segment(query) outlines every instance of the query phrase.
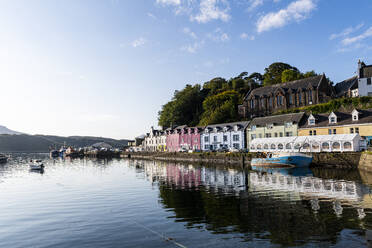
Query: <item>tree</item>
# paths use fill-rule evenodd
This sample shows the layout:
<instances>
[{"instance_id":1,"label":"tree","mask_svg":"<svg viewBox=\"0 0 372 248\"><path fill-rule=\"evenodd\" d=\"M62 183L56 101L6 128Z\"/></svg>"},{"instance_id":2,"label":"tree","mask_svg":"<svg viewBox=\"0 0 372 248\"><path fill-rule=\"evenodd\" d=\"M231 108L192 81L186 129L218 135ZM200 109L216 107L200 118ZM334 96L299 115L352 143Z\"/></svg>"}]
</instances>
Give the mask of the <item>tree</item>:
<instances>
[{"instance_id":1,"label":"tree","mask_svg":"<svg viewBox=\"0 0 372 248\"><path fill-rule=\"evenodd\" d=\"M277 63L273 63L267 68L265 68L264 81L264 86L268 86L276 84L281 83L282 72L288 69L293 70L299 72L299 71L296 67L292 67L291 65L285 63L279 62L275 62Z\"/></svg>"},{"instance_id":2,"label":"tree","mask_svg":"<svg viewBox=\"0 0 372 248\"><path fill-rule=\"evenodd\" d=\"M300 79L304 76L298 71L296 71L291 69L287 69L282 72L281 82L284 83Z\"/></svg>"},{"instance_id":3,"label":"tree","mask_svg":"<svg viewBox=\"0 0 372 248\"><path fill-rule=\"evenodd\" d=\"M187 85L183 90L179 91L175 91L174 95L171 101L162 106L162 110L158 114L158 122L159 126L168 127L175 125L196 125L199 121L200 116L202 112L202 108L203 96L199 84L194 85L196 86Z\"/></svg>"},{"instance_id":4,"label":"tree","mask_svg":"<svg viewBox=\"0 0 372 248\"><path fill-rule=\"evenodd\" d=\"M320 75L318 74L313 70L311 71L309 71L303 74L303 78L314 77L312 76L316 76Z\"/></svg>"},{"instance_id":5,"label":"tree","mask_svg":"<svg viewBox=\"0 0 372 248\"><path fill-rule=\"evenodd\" d=\"M235 91L226 91L216 95L209 96L204 100L203 105L203 109L204 111L201 118L200 123L201 125L205 125L235 121L238 119L237 107L239 99L239 94Z\"/></svg>"}]
</instances>

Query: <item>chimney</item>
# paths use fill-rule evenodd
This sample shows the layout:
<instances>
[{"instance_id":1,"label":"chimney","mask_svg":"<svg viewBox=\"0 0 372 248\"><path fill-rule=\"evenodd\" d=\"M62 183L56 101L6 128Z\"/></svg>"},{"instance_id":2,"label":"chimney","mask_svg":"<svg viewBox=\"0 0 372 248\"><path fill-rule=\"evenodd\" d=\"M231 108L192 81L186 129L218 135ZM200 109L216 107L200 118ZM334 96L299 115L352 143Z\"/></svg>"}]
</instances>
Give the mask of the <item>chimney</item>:
<instances>
[{"instance_id":1,"label":"chimney","mask_svg":"<svg viewBox=\"0 0 372 248\"><path fill-rule=\"evenodd\" d=\"M361 62L360 58L358 61L358 67L357 74L358 78L364 77L363 76L362 74L361 76L361 72L363 67L363 62Z\"/></svg>"}]
</instances>

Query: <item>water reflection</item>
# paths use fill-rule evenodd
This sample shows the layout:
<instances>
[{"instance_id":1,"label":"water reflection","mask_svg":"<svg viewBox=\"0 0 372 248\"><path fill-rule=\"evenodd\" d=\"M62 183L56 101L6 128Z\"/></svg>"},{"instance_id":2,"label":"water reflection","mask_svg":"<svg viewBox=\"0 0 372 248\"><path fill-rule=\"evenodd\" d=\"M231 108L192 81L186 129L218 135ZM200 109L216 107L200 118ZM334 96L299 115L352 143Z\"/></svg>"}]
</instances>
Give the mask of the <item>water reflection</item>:
<instances>
[{"instance_id":1,"label":"water reflection","mask_svg":"<svg viewBox=\"0 0 372 248\"><path fill-rule=\"evenodd\" d=\"M273 242L284 245L297 245L310 242L335 243L340 242L340 234L343 229L361 230L352 234L360 239L364 234L363 230L368 229L372 221L371 187L360 182L345 180L316 177L311 169L295 169L248 171L231 168L208 167L149 161L135 161L132 166L136 167L138 173L151 182L159 187L161 201L165 208L174 211L176 221L185 222L188 228L198 228L204 224L206 229L216 233L238 233L243 234L242 239L248 241L256 239L269 239Z\"/></svg>"}]
</instances>

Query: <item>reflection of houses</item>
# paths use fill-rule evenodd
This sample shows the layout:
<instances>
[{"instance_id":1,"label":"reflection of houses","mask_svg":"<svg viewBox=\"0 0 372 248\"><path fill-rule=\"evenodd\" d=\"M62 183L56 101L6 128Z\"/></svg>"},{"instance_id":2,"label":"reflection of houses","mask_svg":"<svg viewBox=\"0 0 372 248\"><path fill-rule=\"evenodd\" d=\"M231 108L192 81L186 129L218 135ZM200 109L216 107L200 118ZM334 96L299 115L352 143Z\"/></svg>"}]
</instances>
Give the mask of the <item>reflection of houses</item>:
<instances>
[{"instance_id":1,"label":"reflection of houses","mask_svg":"<svg viewBox=\"0 0 372 248\"><path fill-rule=\"evenodd\" d=\"M324 114L312 115L308 116L307 121L302 123L301 123L298 134L299 136L316 135L348 134L352 134L356 133L365 138L369 141L372 139L372 109L364 110L358 110L354 109L351 113L343 112L333 112L330 114Z\"/></svg>"},{"instance_id":2,"label":"reflection of houses","mask_svg":"<svg viewBox=\"0 0 372 248\"><path fill-rule=\"evenodd\" d=\"M257 138L267 138L282 137L286 137L297 136L298 132L298 128L300 121L304 118L304 113L292 113L294 114L275 115L277 116L260 117L254 118L250 123L247 129L247 142L248 144L247 146L249 149L251 141Z\"/></svg>"},{"instance_id":3,"label":"reflection of houses","mask_svg":"<svg viewBox=\"0 0 372 248\"><path fill-rule=\"evenodd\" d=\"M204 130L201 135L201 147L203 151L213 150L217 150L222 148L226 148L228 149L232 148L237 149L246 149L245 130L249 123L247 120L243 122L239 122L218 124L210 125L206 126Z\"/></svg>"},{"instance_id":4,"label":"reflection of houses","mask_svg":"<svg viewBox=\"0 0 372 248\"><path fill-rule=\"evenodd\" d=\"M312 77L281 84L271 85L273 86L262 87L254 89L247 94L242 105L239 105L238 109L241 116L247 118L251 118L257 116L266 116L278 111L314 104L323 103L329 101L334 95L334 89L329 83L324 74L323 75Z\"/></svg>"},{"instance_id":5,"label":"reflection of houses","mask_svg":"<svg viewBox=\"0 0 372 248\"><path fill-rule=\"evenodd\" d=\"M250 151L255 152L344 152L359 151L363 148L359 134L355 134L331 135L307 136L296 136L290 137L276 138L256 139L251 142L250 147Z\"/></svg>"},{"instance_id":6,"label":"reflection of houses","mask_svg":"<svg viewBox=\"0 0 372 248\"><path fill-rule=\"evenodd\" d=\"M359 201L363 199L364 194L368 193L369 191L367 187L351 181L342 181L327 179L323 179L310 176L304 176L302 177L289 175L285 175L278 173L270 174L268 173L252 172L249 177L250 188L254 191L269 189L281 191L289 191L298 193L302 196L309 197L328 198L344 200Z\"/></svg>"}]
</instances>

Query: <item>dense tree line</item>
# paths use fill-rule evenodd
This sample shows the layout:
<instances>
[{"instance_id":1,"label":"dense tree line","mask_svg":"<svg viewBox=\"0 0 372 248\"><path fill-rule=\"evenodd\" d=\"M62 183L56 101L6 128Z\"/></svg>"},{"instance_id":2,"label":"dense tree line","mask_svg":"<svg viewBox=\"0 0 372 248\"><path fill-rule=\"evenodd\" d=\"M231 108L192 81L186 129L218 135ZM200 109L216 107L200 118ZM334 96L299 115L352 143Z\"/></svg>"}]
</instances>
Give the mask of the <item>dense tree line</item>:
<instances>
[{"instance_id":1,"label":"dense tree line","mask_svg":"<svg viewBox=\"0 0 372 248\"><path fill-rule=\"evenodd\" d=\"M259 87L272 85L280 83L284 83L295 80L318 75L313 71L302 73L297 68L285 63L278 62L272 64L264 70L264 74L256 72L252 73L244 72L233 78L227 80L219 77L206 82L202 85L198 84L193 85L187 84L184 89L175 91L172 99L162 107L158 114L159 126L166 127L171 127L185 124L189 126L206 125L240 120L237 109L238 105L242 103L244 96L251 90Z\"/></svg>"}]
</instances>

